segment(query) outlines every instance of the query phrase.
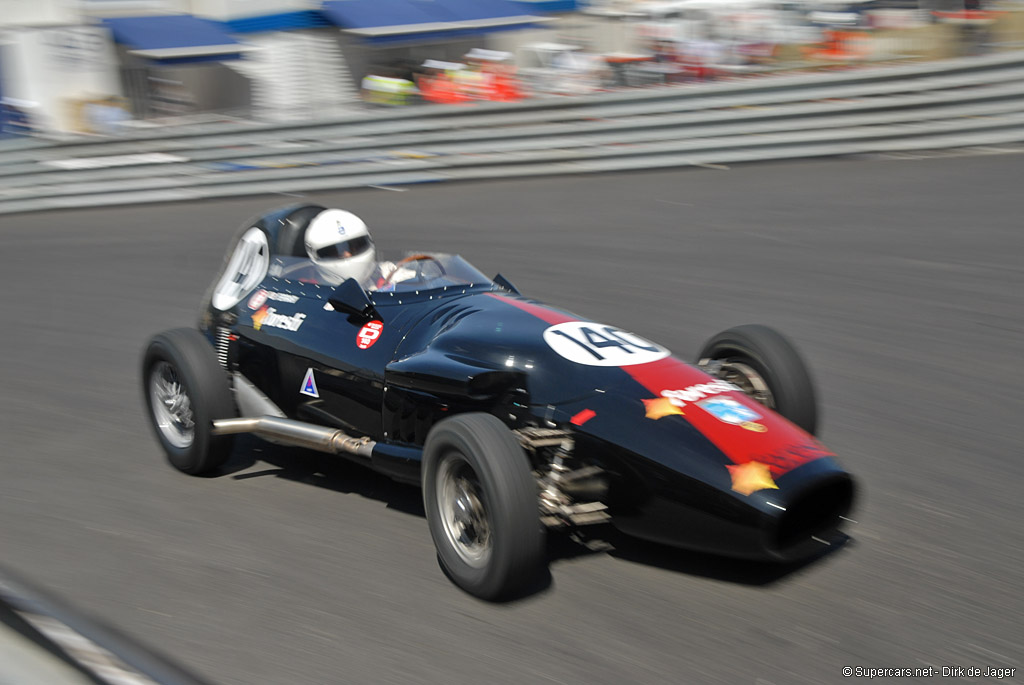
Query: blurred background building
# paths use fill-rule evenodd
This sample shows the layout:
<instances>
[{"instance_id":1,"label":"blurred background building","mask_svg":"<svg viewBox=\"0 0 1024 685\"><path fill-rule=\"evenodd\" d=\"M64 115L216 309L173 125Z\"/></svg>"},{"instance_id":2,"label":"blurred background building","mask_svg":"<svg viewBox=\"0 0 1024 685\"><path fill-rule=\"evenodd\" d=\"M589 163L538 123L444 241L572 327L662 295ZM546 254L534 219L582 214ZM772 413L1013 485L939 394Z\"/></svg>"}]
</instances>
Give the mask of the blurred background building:
<instances>
[{"instance_id":1,"label":"blurred background building","mask_svg":"<svg viewBox=\"0 0 1024 685\"><path fill-rule=\"evenodd\" d=\"M198 0L0 0L0 129L7 133L87 133L110 135L127 126L142 127L210 117L287 121L334 117L363 107L576 94L615 88L684 84L725 77L746 77L797 69L843 68L888 60L934 59L991 50L1014 49L1024 45L1024 3L1013 0L815 0L676 0L655 2L632 0Z\"/></svg>"}]
</instances>

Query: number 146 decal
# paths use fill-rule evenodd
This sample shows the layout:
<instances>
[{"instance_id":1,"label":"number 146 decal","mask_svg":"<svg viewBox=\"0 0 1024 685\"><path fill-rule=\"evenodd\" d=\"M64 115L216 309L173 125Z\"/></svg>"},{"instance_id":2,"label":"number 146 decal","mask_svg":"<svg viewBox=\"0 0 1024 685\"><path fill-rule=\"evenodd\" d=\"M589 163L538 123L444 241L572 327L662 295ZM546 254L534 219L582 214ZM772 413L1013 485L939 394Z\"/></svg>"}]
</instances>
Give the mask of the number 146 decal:
<instances>
[{"instance_id":1,"label":"number 146 decal","mask_svg":"<svg viewBox=\"0 0 1024 685\"><path fill-rule=\"evenodd\" d=\"M669 350L629 332L607 325L590 322L575 321L553 325L544 331L543 337L546 343L560 356L577 363L596 366L623 366L646 363L662 359L670 354Z\"/></svg>"}]
</instances>

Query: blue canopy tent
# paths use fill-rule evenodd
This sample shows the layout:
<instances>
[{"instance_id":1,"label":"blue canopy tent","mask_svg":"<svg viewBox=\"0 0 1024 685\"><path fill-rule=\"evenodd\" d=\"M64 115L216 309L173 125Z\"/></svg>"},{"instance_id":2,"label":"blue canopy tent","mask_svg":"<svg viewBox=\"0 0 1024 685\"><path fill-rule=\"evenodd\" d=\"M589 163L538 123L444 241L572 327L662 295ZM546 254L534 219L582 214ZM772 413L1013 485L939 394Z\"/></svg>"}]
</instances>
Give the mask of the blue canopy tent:
<instances>
[{"instance_id":1,"label":"blue canopy tent","mask_svg":"<svg viewBox=\"0 0 1024 685\"><path fill-rule=\"evenodd\" d=\"M133 114L138 117L172 117L210 111L240 111L248 106L251 100L251 91L248 83L239 75L223 66L223 62L240 58L250 47L231 36L223 24L193 16L180 14L106 18L101 22L110 32L119 49L120 70L125 93L131 102Z\"/></svg>"},{"instance_id":2,"label":"blue canopy tent","mask_svg":"<svg viewBox=\"0 0 1024 685\"><path fill-rule=\"evenodd\" d=\"M102 19L103 23L111 32L116 43L123 46L133 55L167 64L238 58L246 47L223 30L220 24L190 15L160 15Z\"/></svg>"},{"instance_id":3,"label":"blue canopy tent","mask_svg":"<svg viewBox=\"0 0 1024 685\"><path fill-rule=\"evenodd\" d=\"M324 16L345 32L365 39L375 44L443 39L448 37L476 35L493 31L532 27L550 18L525 13L522 6L508 0L329 0L323 4Z\"/></svg>"}]
</instances>

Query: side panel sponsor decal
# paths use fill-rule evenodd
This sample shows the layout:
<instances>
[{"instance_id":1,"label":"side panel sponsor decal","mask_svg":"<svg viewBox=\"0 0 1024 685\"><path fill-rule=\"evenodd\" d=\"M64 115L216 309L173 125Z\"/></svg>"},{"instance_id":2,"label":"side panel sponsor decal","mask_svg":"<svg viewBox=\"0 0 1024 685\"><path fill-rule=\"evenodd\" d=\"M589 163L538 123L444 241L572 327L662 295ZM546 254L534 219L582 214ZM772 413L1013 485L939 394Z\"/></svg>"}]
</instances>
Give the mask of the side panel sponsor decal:
<instances>
[{"instance_id":1,"label":"side panel sponsor decal","mask_svg":"<svg viewBox=\"0 0 1024 685\"><path fill-rule=\"evenodd\" d=\"M360 330L357 335L357 347L360 349L367 349L373 346L379 338L383 329L383 323L379 320L374 320L365 324Z\"/></svg>"},{"instance_id":2,"label":"side panel sponsor decal","mask_svg":"<svg viewBox=\"0 0 1024 685\"><path fill-rule=\"evenodd\" d=\"M308 368L303 380L302 386L300 389L300 394L310 396L315 398L319 398L319 395L315 380L313 368Z\"/></svg>"},{"instance_id":3,"label":"side panel sponsor decal","mask_svg":"<svg viewBox=\"0 0 1024 685\"><path fill-rule=\"evenodd\" d=\"M264 290L257 290L250 298L247 303L248 307L253 310L257 310L264 305L267 299L267 292Z\"/></svg>"},{"instance_id":4,"label":"side panel sponsor decal","mask_svg":"<svg viewBox=\"0 0 1024 685\"><path fill-rule=\"evenodd\" d=\"M260 330L263 326L292 331L298 331L306 317L306 313L297 313L293 315L283 315L276 312L275 308L265 306L252 314L253 329Z\"/></svg>"},{"instance_id":5,"label":"side panel sponsor decal","mask_svg":"<svg viewBox=\"0 0 1024 685\"><path fill-rule=\"evenodd\" d=\"M595 366L624 366L647 363L667 357L670 353L667 349L626 331L607 325L589 322L574 321L553 325L544 331L543 337L548 346L562 357L579 364Z\"/></svg>"},{"instance_id":6,"label":"side panel sponsor decal","mask_svg":"<svg viewBox=\"0 0 1024 685\"><path fill-rule=\"evenodd\" d=\"M696 402L710 396L725 392L742 391L738 386L723 380L710 380L706 382L692 385L680 390L664 390L660 393L662 397L668 398L673 404L681 408L688 402Z\"/></svg>"},{"instance_id":7,"label":"side panel sponsor decal","mask_svg":"<svg viewBox=\"0 0 1024 685\"><path fill-rule=\"evenodd\" d=\"M745 429L757 432L764 432L768 429L762 424L756 423L757 420L762 418L761 414L733 399L724 397L719 397L698 402L696 404L722 422L739 426Z\"/></svg>"},{"instance_id":8,"label":"side panel sponsor decal","mask_svg":"<svg viewBox=\"0 0 1024 685\"><path fill-rule=\"evenodd\" d=\"M298 303L299 297L295 295L264 290L260 289L253 293L248 301L247 306L251 309L256 310L263 306L268 299L273 301L289 303Z\"/></svg>"},{"instance_id":9,"label":"side panel sponsor decal","mask_svg":"<svg viewBox=\"0 0 1024 685\"><path fill-rule=\"evenodd\" d=\"M643 400L645 407L645 416L655 420L671 415L686 415L683 409L689 401L723 422L756 432L767 432L766 426L755 422L763 416L750 407L728 397L713 397L709 399L704 398L726 392L742 392L738 386L723 380L715 380L689 386L681 390L663 390L659 399Z\"/></svg>"}]
</instances>

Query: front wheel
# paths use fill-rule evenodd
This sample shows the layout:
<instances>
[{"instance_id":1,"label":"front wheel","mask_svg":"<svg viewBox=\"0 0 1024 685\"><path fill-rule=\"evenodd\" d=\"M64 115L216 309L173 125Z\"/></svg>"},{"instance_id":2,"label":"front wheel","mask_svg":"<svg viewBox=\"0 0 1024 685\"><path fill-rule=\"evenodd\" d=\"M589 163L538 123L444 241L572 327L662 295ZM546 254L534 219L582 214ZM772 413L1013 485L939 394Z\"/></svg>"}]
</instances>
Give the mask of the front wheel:
<instances>
[{"instance_id":1,"label":"front wheel","mask_svg":"<svg viewBox=\"0 0 1024 685\"><path fill-rule=\"evenodd\" d=\"M487 600L497 600L510 595L534 578L542 568L543 534L539 518L538 487L526 456L512 432L497 417L482 413L469 413L452 417L436 424L425 441L423 467L423 495L427 521L441 564L452 580L468 593Z\"/></svg>"},{"instance_id":2,"label":"front wheel","mask_svg":"<svg viewBox=\"0 0 1024 685\"><path fill-rule=\"evenodd\" d=\"M698 365L714 375L735 384L754 399L777 412L812 435L816 433L818 425L818 411L815 389L807 366L793 344L775 330L764 325L751 324L734 327L718 334L706 342L699 356Z\"/></svg>"},{"instance_id":3,"label":"front wheel","mask_svg":"<svg viewBox=\"0 0 1024 685\"><path fill-rule=\"evenodd\" d=\"M158 334L151 341L144 355L142 364L143 390L151 425L171 464L179 470L192 475L208 473L220 467L230 454L233 436L216 436L211 433L213 420L236 417L237 413L225 370L219 365L212 347L198 330L181 328Z\"/></svg>"}]
</instances>

